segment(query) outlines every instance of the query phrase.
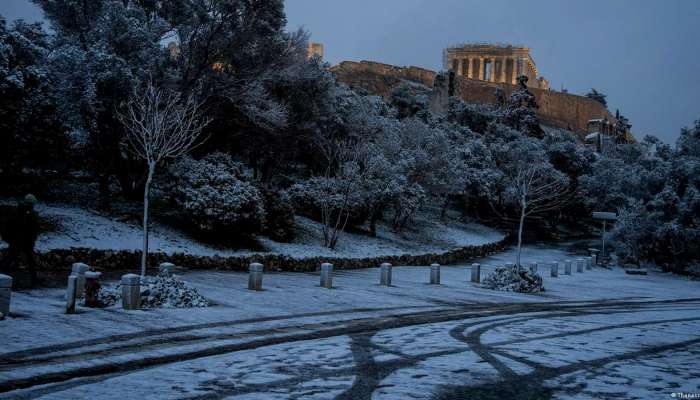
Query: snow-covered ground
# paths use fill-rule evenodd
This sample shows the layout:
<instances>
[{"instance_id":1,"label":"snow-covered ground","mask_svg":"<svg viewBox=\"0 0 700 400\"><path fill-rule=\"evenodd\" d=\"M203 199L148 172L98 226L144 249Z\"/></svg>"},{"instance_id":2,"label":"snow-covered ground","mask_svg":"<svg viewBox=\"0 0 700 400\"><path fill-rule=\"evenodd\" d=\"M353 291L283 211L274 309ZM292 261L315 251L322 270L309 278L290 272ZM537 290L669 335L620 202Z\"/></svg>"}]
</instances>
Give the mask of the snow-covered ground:
<instances>
[{"instance_id":1,"label":"snow-covered ground","mask_svg":"<svg viewBox=\"0 0 700 400\"><path fill-rule=\"evenodd\" d=\"M198 271L183 276L216 305L205 309L163 309L127 312L115 307L103 310L81 308L76 315L62 315L63 291L54 288L13 293L13 317L0 322L0 398L105 399L143 398L148 399L194 398L249 399L414 399L523 398L591 399L610 398L668 398L672 392L700 392L700 335L700 299L697 295L700 283L653 271L647 276L627 276L620 270L596 269L557 278L544 274L546 293L533 295L489 291L469 282L469 265L442 267L442 285L429 285L427 266L394 267L393 287L378 286L378 269L336 272L332 291L320 287L317 273L271 273L264 276L262 293L246 290L247 274ZM563 250L536 246L525 248L524 261L546 261L577 257ZM480 261L486 271L514 258L512 250Z\"/></svg>"},{"instance_id":2,"label":"snow-covered ground","mask_svg":"<svg viewBox=\"0 0 700 400\"><path fill-rule=\"evenodd\" d=\"M259 241L271 253L283 254L299 258L317 256L362 258L389 255L440 253L459 247L496 242L505 237L502 233L478 224L466 224L452 221L447 223L435 222L427 218L419 218L403 234L396 234L383 225L379 224L376 238L348 233L343 234L336 250L331 250L322 246L322 234L320 224L304 217L296 217L296 237L293 243L279 243L263 237ZM61 205L39 205L36 210L43 216L51 218L59 223L59 229L55 232L44 234L39 237L36 247L38 251L75 247L81 247L108 250L141 250L141 229L137 224L124 222L102 215L97 211ZM169 254L178 253L197 255L213 255L228 256L253 254L248 250L222 249L196 241L183 232L154 222L149 237L151 251Z\"/></svg>"}]
</instances>

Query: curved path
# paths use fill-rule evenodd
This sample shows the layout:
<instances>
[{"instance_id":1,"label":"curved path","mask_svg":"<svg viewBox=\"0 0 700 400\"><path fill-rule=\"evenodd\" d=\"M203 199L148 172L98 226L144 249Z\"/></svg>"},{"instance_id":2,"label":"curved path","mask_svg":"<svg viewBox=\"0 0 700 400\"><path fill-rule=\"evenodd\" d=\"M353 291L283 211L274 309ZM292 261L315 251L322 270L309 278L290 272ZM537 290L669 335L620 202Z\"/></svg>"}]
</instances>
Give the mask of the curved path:
<instances>
[{"instance_id":1,"label":"curved path","mask_svg":"<svg viewBox=\"0 0 700 400\"><path fill-rule=\"evenodd\" d=\"M239 288L246 278L240 274L198 273L187 276L204 293L211 293L219 305L205 310L159 310L127 313L117 309L84 311L71 317L57 314L61 293L49 290L18 293L16 317L0 323L0 335L10 339L0 351L0 398L99 399L161 398L216 399L428 399L655 398L700 391L700 296L696 296L698 284L662 274L631 278L618 271L596 270L557 279L546 278L547 294L538 296L493 292L467 283L468 266L444 267L442 286L425 285L426 268L395 268L395 287L386 288L367 281L377 277L376 269L338 273L334 290L319 289L316 274L281 274L265 276L266 292L251 293ZM496 258L481 261L496 264L502 260Z\"/></svg>"}]
</instances>

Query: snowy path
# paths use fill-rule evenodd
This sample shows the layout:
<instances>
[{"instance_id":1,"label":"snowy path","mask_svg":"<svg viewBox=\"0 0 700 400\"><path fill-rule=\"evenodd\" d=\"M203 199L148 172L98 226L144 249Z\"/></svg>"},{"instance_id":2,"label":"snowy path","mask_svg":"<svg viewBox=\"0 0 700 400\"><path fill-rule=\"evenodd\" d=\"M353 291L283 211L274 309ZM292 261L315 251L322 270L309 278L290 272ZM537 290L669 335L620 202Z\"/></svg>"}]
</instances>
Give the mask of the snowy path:
<instances>
[{"instance_id":1,"label":"snowy path","mask_svg":"<svg viewBox=\"0 0 700 400\"><path fill-rule=\"evenodd\" d=\"M379 287L377 269L336 273L335 290L320 289L316 274L267 274L264 281L265 291L257 293L245 290L245 274L194 272L186 277L218 305L204 310L155 310L128 313L117 309L87 310L73 316L60 315L61 291L47 290L18 293L15 298L17 317L0 323L0 336L7 340L0 352L0 398L101 399L164 398L223 399L322 399L609 398L625 393L624 398L655 398L677 392L700 392L700 335L700 302L697 283L658 273L645 277L623 275L622 271L597 269L556 279L545 276L546 294L538 296L495 292L466 283L469 266L443 267L443 286L427 285L427 267L395 268L395 287ZM542 261L567 256L564 252L530 247L525 256ZM508 252L481 262L495 265L510 257Z\"/></svg>"}]
</instances>

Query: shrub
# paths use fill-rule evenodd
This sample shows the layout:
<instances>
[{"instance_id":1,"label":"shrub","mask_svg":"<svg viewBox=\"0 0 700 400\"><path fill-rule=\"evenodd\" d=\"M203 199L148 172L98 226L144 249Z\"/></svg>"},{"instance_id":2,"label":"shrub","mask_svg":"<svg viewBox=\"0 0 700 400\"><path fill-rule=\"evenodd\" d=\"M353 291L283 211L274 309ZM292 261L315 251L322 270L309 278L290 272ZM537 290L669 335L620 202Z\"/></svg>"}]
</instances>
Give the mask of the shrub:
<instances>
[{"instance_id":1,"label":"shrub","mask_svg":"<svg viewBox=\"0 0 700 400\"><path fill-rule=\"evenodd\" d=\"M188 222L201 232L206 234L219 233L242 235L256 234L261 231L265 217L264 201L258 189L250 183L245 181L242 175L243 168L241 164L235 162L227 155L220 153L214 153L200 160L186 158L176 163L171 169L171 191L174 202Z\"/></svg>"},{"instance_id":2,"label":"shrub","mask_svg":"<svg viewBox=\"0 0 700 400\"><path fill-rule=\"evenodd\" d=\"M294 237L294 219L295 211L294 206L288 193L283 191L276 191L269 188L263 190L264 201L266 213L263 230L264 234L273 240L280 242L291 242Z\"/></svg>"},{"instance_id":3,"label":"shrub","mask_svg":"<svg viewBox=\"0 0 700 400\"><path fill-rule=\"evenodd\" d=\"M325 206L331 208L333 221L337 216L337 213L342 209L347 197L342 193L343 185L334 178L315 177L294 185L289 190L289 194L296 209L300 214L321 222L322 208ZM362 195L359 188L353 188L347 198L348 203L345 208L349 213L348 226L357 226L362 224L368 219L368 212Z\"/></svg>"}]
</instances>

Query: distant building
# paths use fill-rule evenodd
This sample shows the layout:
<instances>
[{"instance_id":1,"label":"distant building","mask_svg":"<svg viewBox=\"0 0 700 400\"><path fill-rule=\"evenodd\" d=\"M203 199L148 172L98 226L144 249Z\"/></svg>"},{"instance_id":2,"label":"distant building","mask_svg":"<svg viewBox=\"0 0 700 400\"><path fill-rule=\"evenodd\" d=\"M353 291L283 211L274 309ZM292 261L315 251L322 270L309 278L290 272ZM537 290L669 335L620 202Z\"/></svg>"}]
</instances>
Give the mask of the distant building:
<instances>
[{"instance_id":1,"label":"distant building","mask_svg":"<svg viewBox=\"0 0 700 400\"><path fill-rule=\"evenodd\" d=\"M307 50L307 57L310 59L316 57L317 57L321 60L323 59L324 55L324 48L323 44L319 43L309 43Z\"/></svg>"},{"instance_id":2,"label":"distant building","mask_svg":"<svg viewBox=\"0 0 700 400\"><path fill-rule=\"evenodd\" d=\"M538 74L536 65L530 54L530 49L525 47L516 47L512 45L488 44L466 44L460 46L452 47L445 49L445 58L446 68L452 71L457 75L465 78L483 81L516 85L518 76L524 75L528 77L528 86L546 90L549 90L549 82Z\"/></svg>"},{"instance_id":3,"label":"distant building","mask_svg":"<svg viewBox=\"0 0 700 400\"><path fill-rule=\"evenodd\" d=\"M634 140L627 125L616 123L606 118L601 119L593 119L588 121L588 132L585 138L585 144L590 147L596 152L603 153L609 145L627 143Z\"/></svg>"}]
</instances>

